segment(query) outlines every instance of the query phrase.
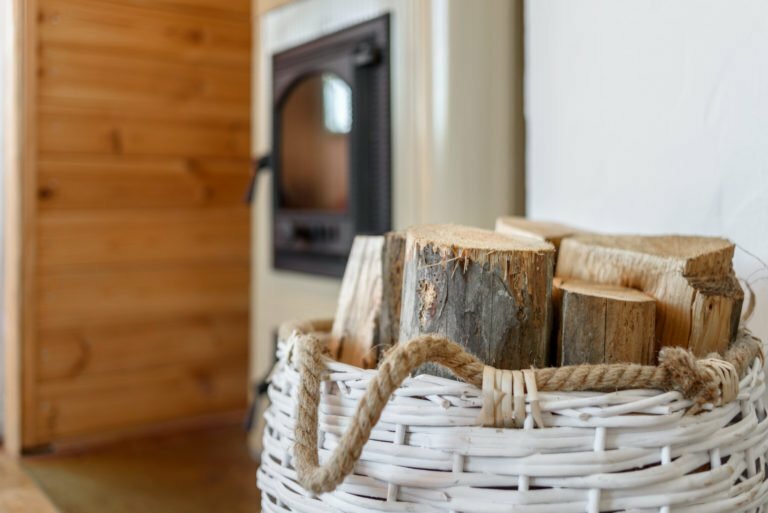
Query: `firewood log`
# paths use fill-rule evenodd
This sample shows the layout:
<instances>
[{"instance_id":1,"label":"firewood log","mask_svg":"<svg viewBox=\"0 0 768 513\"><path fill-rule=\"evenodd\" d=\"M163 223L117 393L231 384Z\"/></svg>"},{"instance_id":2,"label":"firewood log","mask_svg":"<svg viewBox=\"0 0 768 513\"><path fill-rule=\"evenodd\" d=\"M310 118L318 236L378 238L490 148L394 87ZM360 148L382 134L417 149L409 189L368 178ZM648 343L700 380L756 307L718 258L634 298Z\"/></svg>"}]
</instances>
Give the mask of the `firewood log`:
<instances>
[{"instance_id":1,"label":"firewood log","mask_svg":"<svg viewBox=\"0 0 768 513\"><path fill-rule=\"evenodd\" d=\"M379 325L379 341L382 351L386 351L390 347L398 342L400 327L400 314L402 293L403 263L405 252L405 232L388 232L385 236L382 259L382 298L381 317Z\"/></svg>"},{"instance_id":2,"label":"firewood log","mask_svg":"<svg viewBox=\"0 0 768 513\"><path fill-rule=\"evenodd\" d=\"M560 223L543 221L536 221L528 219L524 217L512 216L498 217L495 226L495 231L505 235L529 237L549 242L553 244L557 253L557 251L563 238L572 236L583 232L580 230Z\"/></svg>"},{"instance_id":3,"label":"firewood log","mask_svg":"<svg viewBox=\"0 0 768 513\"><path fill-rule=\"evenodd\" d=\"M650 365L655 363L655 321L656 303L653 298L637 290L617 286L596 284L579 280L556 280L553 285L553 296L557 297L559 302L556 309L558 313L557 353L559 365L595 364L604 363L634 363Z\"/></svg>"},{"instance_id":4,"label":"firewood log","mask_svg":"<svg viewBox=\"0 0 768 513\"><path fill-rule=\"evenodd\" d=\"M382 251L384 244L384 236L355 236L342 282L338 305L331 332L332 339L339 345L338 356L339 361L365 368L375 367L377 362L378 327L382 301Z\"/></svg>"},{"instance_id":5,"label":"firewood log","mask_svg":"<svg viewBox=\"0 0 768 513\"><path fill-rule=\"evenodd\" d=\"M724 352L737 331L744 294L735 276L732 265L734 246L730 241L720 238L688 236L623 236L578 235L562 240L558 258L557 275L564 278L572 278L633 288L643 291L657 300L656 331L656 351L667 344L689 348L699 357L712 352Z\"/></svg>"},{"instance_id":6,"label":"firewood log","mask_svg":"<svg viewBox=\"0 0 768 513\"><path fill-rule=\"evenodd\" d=\"M422 334L433 333L443 335L457 342L488 365L506 369L517 369L547 365L551 315L551 289L553 270L554 247L549 243L528 238L504 236L490 231L452 225L432 225L412 228L407 231L403 274L400 334L400 342ZM421 370L431 374L450 375L435 366L429 365Z\"/></svg>"}]
</instances>

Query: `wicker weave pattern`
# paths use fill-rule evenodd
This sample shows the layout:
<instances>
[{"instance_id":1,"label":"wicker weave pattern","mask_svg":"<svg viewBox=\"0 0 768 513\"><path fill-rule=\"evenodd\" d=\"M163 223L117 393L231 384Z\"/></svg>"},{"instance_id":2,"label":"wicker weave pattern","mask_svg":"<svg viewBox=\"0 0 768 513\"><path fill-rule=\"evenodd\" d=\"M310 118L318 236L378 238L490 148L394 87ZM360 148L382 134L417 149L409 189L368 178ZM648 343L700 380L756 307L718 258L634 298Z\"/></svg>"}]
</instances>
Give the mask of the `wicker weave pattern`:
<instances>
[{"instance_id":1,"label":"wicker weave pattern","mask_svg":"<svg viewBox=\"0 0 768 513\"><path fill-rule=\"evenodd\" d=\"M334 492L315 497L298 486L291 461L299 374L288 358L289 339L280 344L280 363L273 377L259 480L265 512L386 511L485 512L508 511L553 513L615 511L652 512L730 512L765 511L768 503L768 485L765 478L768 427L764 402L765 385L761 361L757 359L741 381L736 401L693 416L683 416L690 403L677 392L639 390L608 393L580 392L562 393L542 392L525 397L523 429L515 430L478 427L483 400L481 390L471 385L430 376L409 379L397 390L368 441L354 472ZM347 426L358 401L374 373L327 360L329 373L320 406L320 458L326 458Z\"/></svg>"}]
</instances>

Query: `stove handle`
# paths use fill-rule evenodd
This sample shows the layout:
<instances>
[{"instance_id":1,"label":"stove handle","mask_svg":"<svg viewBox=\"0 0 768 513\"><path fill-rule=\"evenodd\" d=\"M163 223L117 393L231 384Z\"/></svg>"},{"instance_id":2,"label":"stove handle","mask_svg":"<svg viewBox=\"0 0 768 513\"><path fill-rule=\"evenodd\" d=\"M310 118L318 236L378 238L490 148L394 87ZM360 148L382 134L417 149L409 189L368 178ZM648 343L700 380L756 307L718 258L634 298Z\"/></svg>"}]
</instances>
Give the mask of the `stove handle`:
<instances>
[{"instance_id":1,"label":"stove handle","mask_svg":"<svg viewBox=\"0 0 768 513\"><path fill-rule=\"evenodd\" d=\"M263 155L253 162L251 177L243 198L244 203L251 204L255 195L255 191L257 182L258 174L263 171L270 169L272 158L271 153Z\"/></svg>"}]
</instances>

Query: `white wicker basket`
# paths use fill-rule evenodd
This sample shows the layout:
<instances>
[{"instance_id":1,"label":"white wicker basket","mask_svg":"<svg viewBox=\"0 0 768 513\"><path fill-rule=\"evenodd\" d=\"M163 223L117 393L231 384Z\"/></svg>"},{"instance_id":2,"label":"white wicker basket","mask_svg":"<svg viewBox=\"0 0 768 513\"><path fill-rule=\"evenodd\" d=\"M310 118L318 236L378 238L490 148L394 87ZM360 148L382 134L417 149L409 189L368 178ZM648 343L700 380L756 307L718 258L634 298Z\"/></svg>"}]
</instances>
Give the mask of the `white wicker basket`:
<instances>
[{"instance_id":1,"label":"white wicker basket","mask_svg":"<svg viewBox=\"0 0 768 513\"><path fill-rule=\"evenodd\" d=\"M642 512L768 512L768 483L766 479L766 454L768 447L763 362L757 357L741 378L735 400L719 406L708 405L697 415L684 415L692 403L676 391L630 390L611 392L527 392L517 406L526 408L521 429L482 427L483 390L467 383L425 375L406 379L396 391L372 431L353 472L333 492L316 495L301 487L293 462L300 373L290 354L300 335L296 332L279 343L279 361L272 375L261 465L258 476L263 512L465 512L588 513L621 511ZM350 423L358 403L377 370L363 370L325 358L328 373L323 384L319 410L319 462L326 461Z\"/></svg>"}]
</instances>

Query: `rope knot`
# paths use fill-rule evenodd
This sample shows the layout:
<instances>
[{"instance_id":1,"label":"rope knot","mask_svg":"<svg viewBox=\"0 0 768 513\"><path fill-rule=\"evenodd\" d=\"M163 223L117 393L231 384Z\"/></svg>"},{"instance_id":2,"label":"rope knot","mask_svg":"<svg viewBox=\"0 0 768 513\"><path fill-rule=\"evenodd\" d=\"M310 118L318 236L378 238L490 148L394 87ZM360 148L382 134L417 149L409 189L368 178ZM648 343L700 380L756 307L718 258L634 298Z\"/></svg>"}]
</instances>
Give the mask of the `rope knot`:
<instances>
[{"instance_id":1,"label":"rope knot","mask_svg":"<svg viewBox=\"0 0 768 513\"><path fill-rule=\"evenodd\" d=\"M697 413L707 403L718 405L726 403L735 399L739 389L738 373L734 365L719 358L709 358L697 360L691 352L679 347L664 347L659 354L659 366L665 376L665 389L679 391L685 398L693 401L694 405L686 414L691 415Z\"/></svg>"}]
</instances>

